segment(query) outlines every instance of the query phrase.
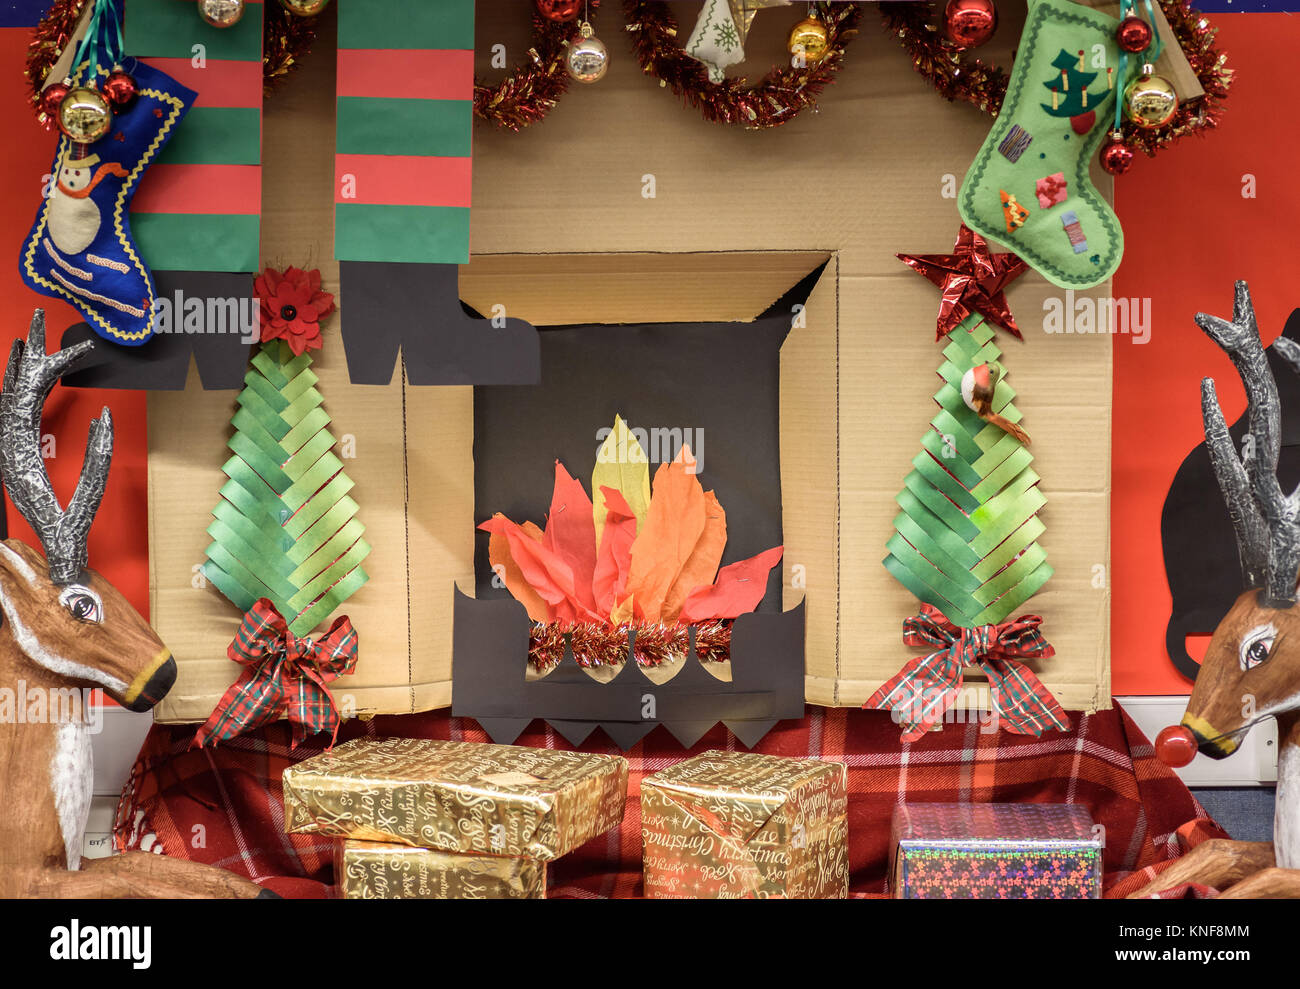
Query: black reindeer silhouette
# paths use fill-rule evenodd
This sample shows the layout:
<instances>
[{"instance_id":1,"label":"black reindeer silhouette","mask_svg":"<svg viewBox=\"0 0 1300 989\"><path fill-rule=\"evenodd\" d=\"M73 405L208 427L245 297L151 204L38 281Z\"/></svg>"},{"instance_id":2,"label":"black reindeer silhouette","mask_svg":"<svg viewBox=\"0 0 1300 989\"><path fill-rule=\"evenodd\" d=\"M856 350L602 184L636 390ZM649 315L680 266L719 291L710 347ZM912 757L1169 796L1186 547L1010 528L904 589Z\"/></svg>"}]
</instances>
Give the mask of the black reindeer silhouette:
<instances>
[{"instance_id":1,"label":"black reindeer silhouette","mask_svg":"<svg viewBox=\"0 0 1300 989\"><path fill-rule=\"evenodd\" d=\"M1173 665L1190 680L1195 680L1200 666L1186 651L1186 636L1210 636L1239 596L1243 582L1234 532L1223 499L1207 497L1205 492L1216 490L1216 482L1204 441L1189 452L1176 473L1164 503L1161 520L1161 536L1165 568L1173 603L1166 633L1166 648ZM1270 346L1265 353L1277 384L1281 408L1282 443L1277 476L1284 490L1291 491L1300 480L1300 379ZM1295 310L1288 319L1282 336L1300 344L1300 309ZM1248 427L1244 411L1228 430L1239 451Z\"/></svg>"}]
</instances>

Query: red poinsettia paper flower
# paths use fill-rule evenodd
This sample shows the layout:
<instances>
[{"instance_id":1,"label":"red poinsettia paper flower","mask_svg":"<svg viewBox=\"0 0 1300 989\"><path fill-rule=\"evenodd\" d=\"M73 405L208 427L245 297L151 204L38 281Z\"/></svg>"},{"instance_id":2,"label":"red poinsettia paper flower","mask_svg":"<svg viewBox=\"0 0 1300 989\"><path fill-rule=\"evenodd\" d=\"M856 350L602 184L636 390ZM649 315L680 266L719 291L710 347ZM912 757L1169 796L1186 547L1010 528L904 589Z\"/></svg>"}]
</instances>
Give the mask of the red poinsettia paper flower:
<instances>
[{"instance_id":1,"label":"red poinsettia paper flower","mask_svg":"<svg viewBox=\"0 0 1300 989\"><path fill-rule=\"evenodd\" d=\"M270 267L255 279L255 292L260 301L261 319L261 339L263 343L277 338L285 340L295 356L323 346L319 321L335 310L333 294L321 291L321 277L318 268L308 271L292 266L282 273Z\"/></svg>"}]
</instances>

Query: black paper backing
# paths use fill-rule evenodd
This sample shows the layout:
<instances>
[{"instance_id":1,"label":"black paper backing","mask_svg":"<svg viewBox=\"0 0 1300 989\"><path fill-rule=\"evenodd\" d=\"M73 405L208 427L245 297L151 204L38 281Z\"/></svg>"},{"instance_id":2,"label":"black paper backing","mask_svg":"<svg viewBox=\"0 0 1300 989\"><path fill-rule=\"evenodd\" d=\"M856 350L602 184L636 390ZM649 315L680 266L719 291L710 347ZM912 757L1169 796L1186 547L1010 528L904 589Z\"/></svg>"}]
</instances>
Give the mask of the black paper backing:
<instances>
[{"instance_id":1,"label":"black paper backing","mask_svg":"<svg viewBox=\"0 0 1300 989\"><path fill-rule=\"evenodd\" d=\"M1165 500L1161 518L1161 536L1166 574L1173 604L1166 632L1166 649L1175 668L1190 680L1195 680L1200 665L1186 652L1186 636L1210 636L1244 588L1234 532L1203 441L1189 452L1176 473ZM1300 377L1270 346L1265 352L1277 385L1281 409L1282 444L1279 459L1278 475L1283 491L1292 491L1300 480ZM1239 452L1248 426L1245 411L1228 429ZM1288 319L1282 335L1300 343L1300 309L1296 309ZM1225 362L1221 379L1236 375Z\"/></svg>"},{"instance_id":2,"label":"black paper backing","mask_svg":"<svg viewBox=\"0 0 1300 989\"><path fill-rule=\"evenodd\" d=\"M790 329L792 306L805 302L825 266L811 273L753 322L566 326L539 328L542 374L533 387L488 386L475 388L475 524L499 511L517 522L544 523L549 507L557 458L588 492L599 444L596 430L612 426L617 413L634 429L678 429L695 452L701 429L700 479L705 490L714 490L728 518L724 566L781 544L779 351ZM593 681L567 653L559 667L540 681L525 681L529 619L504 588L493 588L486 533L476 533L476 600L456 591L454 639L453 714L477 718L495 741L512 742L534 717L544 718L574 745L600 725L619 746L628 748L660 723L688 747L720 720L746 745L755 744L778 719L803 717L804 605L780 613L782 567L772 570L765 596L755 614L741 616L733 626L732 683L720 682L691 655L675 678L657 687L630 661L608 685ZM646 451L654 468L677 452L662 446ZM655 716L644 716L644 700L653 694Z\"/></svg>"},{"instance_id":3,"label":"black paper backing","mask_svg":"<svg viewBox=\"0 0 1300 989\"><path fill-rule=\"evenodd\" d=\"M722 565L744 559L782 543L779 441L779 350L790 324L789 314L764 317L752 323L655 324L545 328L541 331L543 370L540 384L530 387L478 387L474 396L475 524L499 512L519 523L529 519L543 526L549 508L557 458L591 495L590 480L599 446L597 429L612 427L617 412L633 427L679 429L683 438L703 430L699 479L706 490L714 490L727 516L728 537ZM486 533L477 533L475 557L477 598L509 596L506 590L493 588ZM778 567L771 573L767 600L779 599L780 576ZM650 450L651 472L676 451Z\"/></svg>"},{"instance_id":4,"label":"black paper backing","mask_svg":"<svg viewBox=\"0 0 1300 989\"><path fill-rule=\"evenodd\" d=\"M510 317L499 328L461 305L459 298L459 270L457 265L344 261L340 263L340 298L342 335L351 381L355 384L387 385L391 380L400 349L411 385L533 384L540 376L539 349L536 330L526 321Z\"/></svg>"}]
</instances>

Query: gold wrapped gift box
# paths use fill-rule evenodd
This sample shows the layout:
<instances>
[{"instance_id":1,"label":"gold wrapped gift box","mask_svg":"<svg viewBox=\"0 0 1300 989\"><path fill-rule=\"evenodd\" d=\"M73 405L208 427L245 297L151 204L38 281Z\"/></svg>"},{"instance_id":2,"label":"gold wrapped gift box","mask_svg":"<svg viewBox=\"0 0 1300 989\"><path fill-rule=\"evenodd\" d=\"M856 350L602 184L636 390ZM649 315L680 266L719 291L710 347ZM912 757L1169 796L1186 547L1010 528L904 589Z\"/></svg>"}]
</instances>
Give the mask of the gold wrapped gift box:
<instances>
[{"instance_id":1,"label":"gold wrapped gift box","mask_svg":"<svg viewBox=\"0 0 1300 989\"><path fill-rule=\"evenodd\" d=\"M652 898L845 898L848 890L847 833L847 768L841 763L711 750L643 779L641 794L645 894Z\"/></svg>"},{"instance_id":2,"label":"gold wrapped gift box","mask_svg":"<svg viewBox=\"0 0 1300 989\"><path fill-rule=\"evenodd\" d=\"M341 839L336 843L335 873L339 896L349 899L544 899L546 895L547 862L528 858L455 853L388 842L375 842Z\"/></svg>"},{"instance_id":3,"label":"gold wrapped gift box","mask_svg":"<svg viewBox=\"0 0 1300 989\"><path fill-rule=\"evenodd\" d=\"M283 772L286 830L290 833L317 833L375 842L390 842L443 851L548 861L563 855L618 824L624 815L629 767L622 757L488 744L418 739L358 739L294 765Z\"/></svg>"}]
</instances>

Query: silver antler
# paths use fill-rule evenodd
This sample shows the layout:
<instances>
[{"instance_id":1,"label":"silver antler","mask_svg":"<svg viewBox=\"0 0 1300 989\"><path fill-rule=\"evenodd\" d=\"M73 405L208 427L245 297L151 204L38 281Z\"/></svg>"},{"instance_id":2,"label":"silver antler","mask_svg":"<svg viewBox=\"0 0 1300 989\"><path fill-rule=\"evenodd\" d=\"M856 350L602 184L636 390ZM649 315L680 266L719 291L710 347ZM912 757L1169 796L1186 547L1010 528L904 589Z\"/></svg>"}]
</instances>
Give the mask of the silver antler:
<instances>
[{"instance_id":1,"label":"silver antler","mask_svg":"<svg viewBox=\"0 0 1300 989\"><path fill-rule=\"evenodd\" d=\"M91 423L85 456L78 484L65 512L53 490L40 449L40 427L45 402L55 382L95 346L89 341L46 355L44 310L35 310L26 345L20 340L14 341L0 394L0 475L14 505L32 527L43 545L51 580L58 585L79 581L87 559L86 542L89 528L103 496L112 455L113 431L111 415L107 407Z\"/></svg>"},{"instance_id":2,"label":"silver antler","mask_svg":"<svg viewBox=\"0 0 1300 989\"><path fill-rule=\"evenodd\" d=\"M1211 377L1202 380L1202 410L1207 449L1236 534L1242 571L1248 588L1263 588L1265 606L1284 609L1295 603L1297 574L1300 569L1300 488L1284 496L1276 475L1281 440L1280 403L1275 381L1264 351L1246 281L1235 282L1234 310L1231 322L1202 313L1195 314L1195 323L1229 355L1242 381L1248 398L1248 431L1240 458L1233 446ZM1300 348L1282 337L1273 345L1292 367L1300 367Z\"/></svg>"}]
</instances>

